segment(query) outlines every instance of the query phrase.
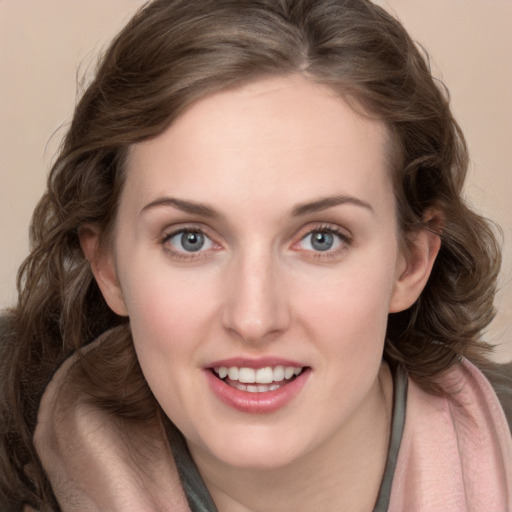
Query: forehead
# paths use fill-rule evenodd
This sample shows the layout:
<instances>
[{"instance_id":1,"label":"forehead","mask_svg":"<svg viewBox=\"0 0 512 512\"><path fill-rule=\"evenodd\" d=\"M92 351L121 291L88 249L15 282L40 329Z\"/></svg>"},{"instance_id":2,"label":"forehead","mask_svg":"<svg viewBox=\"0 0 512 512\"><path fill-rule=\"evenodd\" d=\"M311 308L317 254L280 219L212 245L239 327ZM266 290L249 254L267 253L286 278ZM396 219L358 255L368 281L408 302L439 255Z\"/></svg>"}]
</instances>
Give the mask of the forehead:
<instances>
[{"instance_id":1,"label":"forehead","mask_svg":"<svg viewBox=\"0 0 512 512\"><path fill-rule=\"evenodd\" d=\"M229 202L236 199L263 204L278 199L283 204L307 201L313 196L332 195L335 191L381 202L391 189L388 173L388 135L383 123L359 115L342 99L326 87L300 77L287 77L261 80L234 90L224 91L200 100L179 117L165 132L153 139L134 145L130 151L127 168L127 192L140 207L160 196L169 194L203 202Z\"/></svg>"}]
</instances>

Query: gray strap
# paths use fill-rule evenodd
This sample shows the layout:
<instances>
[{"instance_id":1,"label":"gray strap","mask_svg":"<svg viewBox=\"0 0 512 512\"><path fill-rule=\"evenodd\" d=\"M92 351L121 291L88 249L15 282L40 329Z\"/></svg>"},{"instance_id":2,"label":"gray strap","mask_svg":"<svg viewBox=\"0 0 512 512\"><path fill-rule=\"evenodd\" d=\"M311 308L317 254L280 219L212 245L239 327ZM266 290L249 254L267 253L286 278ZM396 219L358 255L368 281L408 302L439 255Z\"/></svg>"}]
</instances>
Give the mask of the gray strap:
<instances>
[{"instance_id":1,"label":"gray strap","mask_svg":"<svg viewBox=\"0 0 512 512\"><path fill-rule=\"evenodd\" d=\"M394 379L393 416L392 420L390 442L385 469L376 503L373 512L385 512L388 510L391 493L391 489L395 471L405 423L408 379L404 369L400 365L394 373Z\"/></svg>"},{"instance_id":2,"label":"gray strap","mask_svg":"<svg viewBox=\"0 0 512 512\"><path fill-rule=\"evenodd\" d=\"M181 481L191 512L218 512L209 492L191 456L183 436L175 426L171 422L166 422L166 430L175 461Z\"/></svg>"}]
</instances>

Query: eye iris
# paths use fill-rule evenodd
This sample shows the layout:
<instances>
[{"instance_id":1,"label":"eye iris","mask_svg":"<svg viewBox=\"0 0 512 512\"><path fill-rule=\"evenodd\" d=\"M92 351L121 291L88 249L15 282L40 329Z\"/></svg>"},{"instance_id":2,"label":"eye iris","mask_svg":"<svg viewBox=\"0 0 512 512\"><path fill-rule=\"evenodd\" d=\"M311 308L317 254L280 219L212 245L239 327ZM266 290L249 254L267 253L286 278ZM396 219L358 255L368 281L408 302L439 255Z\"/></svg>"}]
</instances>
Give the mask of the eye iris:
<instances>
[{"instance_id":1,"label":"eye iris","mask_svg":"<svg viewBox=\"0 0 512 512\"><path fill-rule=\"evenodd\" d=\"M315 250L320 251L325 251L331 249L333 245L334 241L334 237L332 233L322 231L318 231L311 234L311 245Z\"/></svg>"},{"instance_id":2,"label":"eye iris","mask_svg":"<svg viewBox=\"0 0 512 512\"><path fill-rule=\"evenodd\" d=\"M200 250L204 244L204 234L197 232L184 232L181 237L181 243L183 247L186 251L193 252Z\"/></svg>"}]
</instances>

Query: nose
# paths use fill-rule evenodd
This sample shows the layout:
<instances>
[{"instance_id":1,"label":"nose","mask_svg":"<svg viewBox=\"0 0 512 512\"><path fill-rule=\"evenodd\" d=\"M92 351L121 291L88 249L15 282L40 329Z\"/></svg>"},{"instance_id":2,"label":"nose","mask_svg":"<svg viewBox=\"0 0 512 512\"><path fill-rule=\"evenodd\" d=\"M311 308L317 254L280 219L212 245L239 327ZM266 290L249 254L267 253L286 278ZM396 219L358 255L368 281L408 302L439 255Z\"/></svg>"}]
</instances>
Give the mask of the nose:
<instances>
[{"instance_id":1,"label":"nose","mask_svg":"<svg viewBox=\"0 0 512 512\"><path fill-rule=\"evenodd\" d=\"M260 254L256 252L238 258L231 266L226 283L227 289L222 316L224 327L239 338L247 342L260 343L274 339L288 328L290 320L289 306L286 295L286 285L274 257L270 254Z\"/></svg>"}]
</instances>

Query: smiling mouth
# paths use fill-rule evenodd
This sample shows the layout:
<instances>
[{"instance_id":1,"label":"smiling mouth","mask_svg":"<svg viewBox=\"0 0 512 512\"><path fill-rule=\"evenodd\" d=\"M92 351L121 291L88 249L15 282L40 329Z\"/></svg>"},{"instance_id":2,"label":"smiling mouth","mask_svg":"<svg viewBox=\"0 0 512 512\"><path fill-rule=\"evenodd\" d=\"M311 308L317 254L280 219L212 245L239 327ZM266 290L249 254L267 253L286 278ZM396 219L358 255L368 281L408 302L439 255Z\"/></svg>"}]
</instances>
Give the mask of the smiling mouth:
<instances>
[{"instance_id":1,"label":"smiling mouth","mask_svg":"<svg viewBox=\"0 0 512 512\"><path fill-rule=\"evenodd\" d=\"M299 367L276 365L278 366L269 366L257 369L245 367L238 367L234 366L228 367L223 366L213 368L213 374L228 385L238 390L254 393L263 393L276 390L288 384L298 377L305 369L305 367Z\"/></svg>"}]
</instances>

